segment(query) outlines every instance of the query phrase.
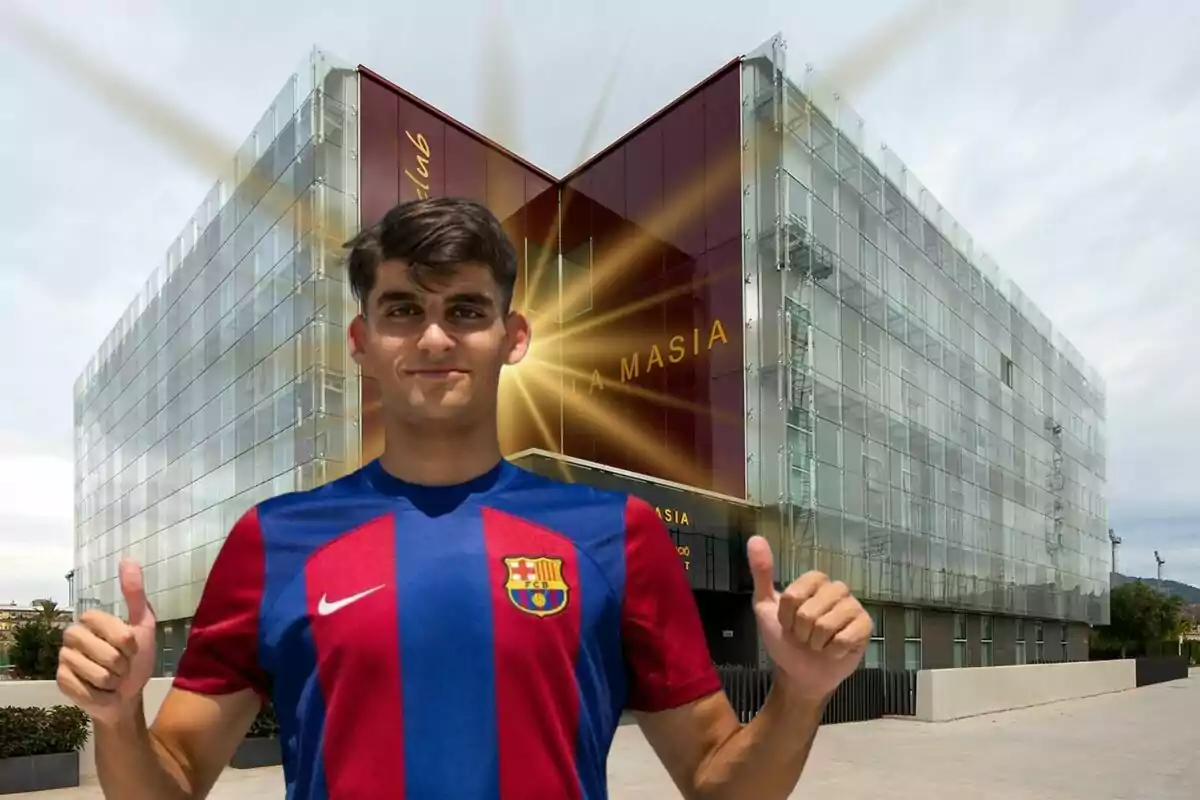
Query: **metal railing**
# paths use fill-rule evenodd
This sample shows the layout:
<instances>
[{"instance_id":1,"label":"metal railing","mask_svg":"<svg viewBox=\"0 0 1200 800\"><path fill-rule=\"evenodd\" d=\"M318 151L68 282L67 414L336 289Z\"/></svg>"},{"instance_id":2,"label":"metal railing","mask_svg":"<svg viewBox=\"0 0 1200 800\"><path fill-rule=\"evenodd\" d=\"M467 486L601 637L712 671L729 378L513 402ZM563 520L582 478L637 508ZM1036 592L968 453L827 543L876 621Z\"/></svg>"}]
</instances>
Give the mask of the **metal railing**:
<instances>
[{"instance_id":1,"label":"metal railing","mask_svg":"<svg viewBox=\"0 0 1200 800\"><path fill-rule=\"evenodd\" d=\"M822 718L822 724L831 724L872 720L888 716L913 716L916 710L916 670L889 670L872 668L857 670L840 685L828 702ZM741 666L720 666L718 670L726 693L741 723L748 723L762 707L771 688L773 670Z\"/></svg>"}]
</instances>

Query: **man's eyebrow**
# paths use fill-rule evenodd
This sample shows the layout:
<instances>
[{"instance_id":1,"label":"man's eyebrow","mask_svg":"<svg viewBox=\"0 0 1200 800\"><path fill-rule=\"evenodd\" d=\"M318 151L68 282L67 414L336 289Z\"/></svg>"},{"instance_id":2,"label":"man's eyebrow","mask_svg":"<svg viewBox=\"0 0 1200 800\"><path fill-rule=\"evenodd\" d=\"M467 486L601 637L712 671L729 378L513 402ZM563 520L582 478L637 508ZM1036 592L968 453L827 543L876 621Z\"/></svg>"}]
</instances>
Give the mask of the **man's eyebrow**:
<instances>
[{"instance_id":1,"label":"man's eyebrow","mask_svg":"<svg viewBox=\"0 0 1200 800\"><path fill-rule=\"evenodd\" d=\"M496 305L495 301L488 293L468 291L466 292L457 292L446 297L444 302L476 305L482 308L490 308ZM421 296L416 292L405 290L388 290L380 293L375 300L376 305L382 305L390 303L413 302L420 302Z\"/></svg>"},{"instance_id":2,"label":"man's eyebrow","mask_svg":"<svg viewBox=\"0 0 1200 800\"><path fill-rule=\"evenodd\" d=\"M487 294L480 292L461 292L450 295L447 299L447 302L454 303L462 303L471 304L483 307L491 307L495 305L495 301Z\"/></svg>"},{"instance_id":3,"label":"man's eyebrow","mask_svg":"<svg viewBox=\"0 0 1200 800\"><path fill-rule=\"evenodd\" d=\"M376 305L380 305L391 302L414 302L418 300L418 296L415 292L399 290L390 290L380 293L376 299Z\"/></svg>"}]
</instances>

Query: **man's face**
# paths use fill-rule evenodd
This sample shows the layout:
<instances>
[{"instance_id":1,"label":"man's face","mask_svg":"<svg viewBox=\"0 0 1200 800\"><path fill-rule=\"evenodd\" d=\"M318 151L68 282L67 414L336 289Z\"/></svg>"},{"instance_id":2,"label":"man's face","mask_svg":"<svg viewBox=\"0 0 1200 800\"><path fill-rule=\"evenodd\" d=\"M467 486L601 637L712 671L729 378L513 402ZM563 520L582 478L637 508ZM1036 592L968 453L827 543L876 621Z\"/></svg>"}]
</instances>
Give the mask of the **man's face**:
<instances>
[{"instance_id":1,"label":"man's face","mask_svg":"<svg viewBox=\"0 0 1200 800\"><path fill-rule=\"evenodd\" d=\"M502 292L485 264L465 263L424 289L412 280L406 262L389 260L379 266L374 287L364 305L364 313L352 321L349 333L351 354L366 376L377 379L385 411L409 422L443 421L472 422L494 415L501 367L519 362L528 349L529 325L520 314L505 311Z\"/></svg>"}]
</instances>

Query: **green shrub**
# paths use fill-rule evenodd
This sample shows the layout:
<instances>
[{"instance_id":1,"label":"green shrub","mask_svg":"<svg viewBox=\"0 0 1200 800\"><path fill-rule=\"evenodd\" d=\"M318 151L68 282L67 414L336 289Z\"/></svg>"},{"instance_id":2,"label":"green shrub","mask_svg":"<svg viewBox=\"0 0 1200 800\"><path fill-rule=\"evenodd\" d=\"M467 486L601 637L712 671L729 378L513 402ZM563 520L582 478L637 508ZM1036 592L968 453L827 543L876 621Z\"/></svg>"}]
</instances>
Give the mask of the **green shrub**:
<instances>
[{"instance_id":1,"label":"green shrub","mask_svg":"<svg viewBox=\"0 0 1200 800\"><path fill-rule=\"evenodd\" d=\"M13 643L8 655L12 662L15 677L23 679L38 680L52 680L56 677L59 650L62 645L63 630L36 620L31 620L22 623L15 628L13 636Z\"/></svg>"},{"instance_id":2,"label":"green shrub","mask_svg":"<svg viewBox=\"0 0 1200 800\"><path fill-rule=\"evenodd\" d=\"M245 738L279 738L279 725L272 706L268 704L264 704L252 724Z\"/></svg>"},{"instance_id":3,"label":"green shrub","mask_svg":"<svg viewBox=\"0 0 1200 800\"><path fill-rule=\"evenodd\" d=\"M0 707L0 759L27 756L66 753L80 750L88 740L90 732L88 715L75 706L59 705L49 708L17 707Z\"/></svg>"}]
</instances>

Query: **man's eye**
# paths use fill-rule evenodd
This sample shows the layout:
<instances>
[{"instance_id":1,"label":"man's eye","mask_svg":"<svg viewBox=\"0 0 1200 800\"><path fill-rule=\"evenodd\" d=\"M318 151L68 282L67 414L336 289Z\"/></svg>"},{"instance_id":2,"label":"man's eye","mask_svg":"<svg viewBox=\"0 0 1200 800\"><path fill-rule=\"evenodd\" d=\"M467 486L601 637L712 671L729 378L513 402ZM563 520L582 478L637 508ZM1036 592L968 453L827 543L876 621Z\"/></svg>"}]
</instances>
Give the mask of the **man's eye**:
<instances>
[{"instance_id":1,"label":"man's eye","mask_svg":"<svg viewBox=\"0 0 1200 800\"><path fill-rule=\"evenodd\" d=\"M451 309L450 316L463 319L468 319L472 320L484 318L484 313L477 309L470 307L456 307Z\"/></svg>"},{"instance_id":2,"label":"man's eye","mask_svg":"<svg viewBox=\"0 0 1200 800\"><path fill-rule=\"evenodd\" d=\"M417 307L413 306L400 306L398 307L393 307L386 312L386 316L394 318L401 317L407 317L420 314L421 310Z\"/></svg>"}]
</instances>

